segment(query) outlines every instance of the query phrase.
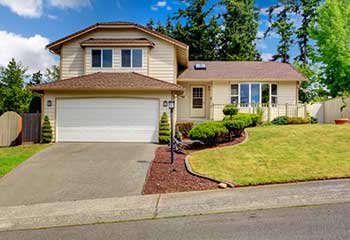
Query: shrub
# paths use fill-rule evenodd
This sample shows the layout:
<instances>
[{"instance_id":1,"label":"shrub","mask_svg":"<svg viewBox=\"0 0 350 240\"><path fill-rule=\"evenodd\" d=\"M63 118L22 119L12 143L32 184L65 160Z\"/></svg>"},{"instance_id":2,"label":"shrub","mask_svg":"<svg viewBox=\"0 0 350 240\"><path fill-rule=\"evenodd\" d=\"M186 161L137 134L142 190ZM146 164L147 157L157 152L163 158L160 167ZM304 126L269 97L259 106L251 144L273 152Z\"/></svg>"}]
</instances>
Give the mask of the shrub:
<instances>
[{"instance_id":1,"label":"shrub","mask_svg":"<svg viewBox=\"0 0 350 240\"><path fill-rule=\"evenodd\" d=\"M176 125L176 129L185 137L189 137L189 133L191 129L192 129L194 124L192 123L194 122L177 122Z\"/></svg>"},{"instance_id":2,"label":"shrub","mask_svg":"<svg viewBox=\"0 0 350 240\"><path fill-rule=\"evenodd\" d=\"M310 119L306 118L296 117L289 117L288 120L288 124L306 124L310 123Z\"/></svg>"},{"instance_id":3,"label":"shrub","mask_svg":"<svg viewBox=\"0 0 350 240\"><path fill-rule=\"evenodd\" d=\"M318 123L318 119L312 116L310 116L310 123L313 124L317 124Z\"/></svg>"},{"instance_id":4,"label":"shrub","mask_svg":"<svg viewBox=\"0 0 350 240\"><path fill-rule=\"evenodd\" d=\"M49 118L50 117L46 116L45 115L44 120L42 127L42 143L51 143L52 141L52 128L50 123Z\"/></svg>"},{"instance_id":5,"label":"shrub","mask_svg":"<svg viewBox=\"0 0 350 240\"><path fill-rule=\"evenodd\" d=\"M223 113L225 116L229 116L231 118L239 112L239 109L234 105L226 105L223 110Z\"/></svg>"},{"instance_id":6,"label":"shrub","mask_svg":"<svg viewBox=\"0 0 350 240\"><path fill-rule=\"evenodd\" d=\"M170 129L168 119L167 113L166 115L165 111L162 115L159 128L159 143L162 144L166 144L170 143Z\"/></svg>"},{"instance_id":7,"label":"shrub","mask_svg":"<svg viewBox=\"0 0 350 240\"><path fill-rule=\"evenodd\" d=\"M286 116L280 116L278 117L277 117L271 121L272 124L277 125L287 125L288 123L288 117Z\"/></svg>"},{"instance_id":8,"label":"shrub","mask_svg":"<svg viewBox=\"0 0 350 240\"><path fill-rule=\"evenodd\" d=\"M224 126L229 130L230 136L230 140L232 139L232 135L237 137L241 136L246 127L252 126L253 122L252 117L250 114L238 114L231 119L227 119L227 117L223 122Z\"/></svg>"},{"instance_id":9,"label":"shrub","mask_svg":"<svg viewBox=\"0 0 350 240\"><path fill-rule=\"evenodd\" d=\"M214 145L217 141L218 137L220 137L228 133L228 129L224 126L222 122L210 121L208 122L204 122L197 125L193 127L189 133L190 138L193 140L200 140L204 142L208 145Z\"/></svg>"}]
</instances>

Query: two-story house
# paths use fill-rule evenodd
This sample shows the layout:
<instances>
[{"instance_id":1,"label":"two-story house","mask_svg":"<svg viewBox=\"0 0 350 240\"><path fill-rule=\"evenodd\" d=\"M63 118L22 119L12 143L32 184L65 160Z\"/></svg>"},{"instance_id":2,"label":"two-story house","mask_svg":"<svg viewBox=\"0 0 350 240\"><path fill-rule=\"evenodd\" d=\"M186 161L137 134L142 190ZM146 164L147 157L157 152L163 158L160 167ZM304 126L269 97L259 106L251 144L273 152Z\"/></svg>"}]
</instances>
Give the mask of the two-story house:
<instances>
[{"instance_id":1,"label":"two-story house","mask_svg":"<svg viewBox=\"0 0 350 240\"><path fill-rule=\"evenodd\" d=\"M307 78L289 64L270 62L218 62L188 61L189 47L185 44L140 25L126 22L109 22L96 24L51 43L46 47L52 52L60 56L60 81L37 85L29 89L42 93L42 114L49 116L54 132L54 140L58 142L157 142L159 121L163 112L170 113L166 104L169 99L176 100L176 121L186 121L222 120L222 109L225 104L234 103L243 108L266 104L272 107L282 104L296 105L298 100L298 85Z\"/></svg>"}]
</instances>

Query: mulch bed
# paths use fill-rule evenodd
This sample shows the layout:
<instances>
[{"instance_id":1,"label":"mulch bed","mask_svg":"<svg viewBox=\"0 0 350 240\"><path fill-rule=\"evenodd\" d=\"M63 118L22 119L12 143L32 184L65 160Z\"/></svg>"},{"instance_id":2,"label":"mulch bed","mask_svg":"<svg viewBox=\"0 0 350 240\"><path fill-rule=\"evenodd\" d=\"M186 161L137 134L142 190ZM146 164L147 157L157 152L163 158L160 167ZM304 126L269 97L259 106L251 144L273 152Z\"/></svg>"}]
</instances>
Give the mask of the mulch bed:
<instances>
[{"instance_id":1,"label":"mulch bed","mask_svg":"<svg viewBox=\"0 0 350 240\"><path fill-rule=\"evenodd\" d=\"M185 166L185 162L186 154L175 154L175 160L173 166L171 164L171 154L169 146L160 146L156 151L154 160L152 161L146 180L143 191L143 194L149 194L170 193L177 192L194 191L218 189L218 183L210 180L199 177L193 175L188 172ZM243 142L246 136L244 136L235 139L231 142L219 144L214 147L221 147L230 146ZM191 150L187 152L191 153L205 148L200 148L202 149Z\"/></svg>"}]
</instances>

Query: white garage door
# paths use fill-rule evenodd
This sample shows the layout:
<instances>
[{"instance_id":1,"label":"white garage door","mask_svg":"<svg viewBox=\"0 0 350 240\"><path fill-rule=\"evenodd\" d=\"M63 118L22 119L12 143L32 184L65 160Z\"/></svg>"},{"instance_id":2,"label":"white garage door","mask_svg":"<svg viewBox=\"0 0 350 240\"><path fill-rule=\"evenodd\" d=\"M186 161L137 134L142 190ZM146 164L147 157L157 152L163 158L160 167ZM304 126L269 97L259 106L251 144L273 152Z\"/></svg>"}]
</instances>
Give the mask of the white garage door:
<instances>
[{"instance_id":1,"label":"white garage door","mask_svg":"<svg viewBox=\"0 0 350 240\"><path fill-rule=\"evenodd\" d=\"M93 98L91 99L67 99L57 100L57 135L56 140L59 142L158 142L159 100L119 98Z\"/></svg>"}]
</instances>

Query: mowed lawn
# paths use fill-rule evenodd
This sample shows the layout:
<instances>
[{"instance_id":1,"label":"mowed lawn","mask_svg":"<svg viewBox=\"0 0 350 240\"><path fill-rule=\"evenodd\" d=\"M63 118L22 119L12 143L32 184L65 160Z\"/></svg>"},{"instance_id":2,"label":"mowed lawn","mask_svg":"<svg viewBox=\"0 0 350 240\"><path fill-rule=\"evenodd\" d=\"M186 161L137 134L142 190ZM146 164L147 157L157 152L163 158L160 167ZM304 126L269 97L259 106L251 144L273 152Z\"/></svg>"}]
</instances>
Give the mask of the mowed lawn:
<instances>
[{"instance_id":1,"label":"mowed lawn","mask_svg":"<svg viewBox=\"0 0 350 240\"><path fill-rule=\"evenodd\" d=\"M350 177L350 124L344 125L303 125L269 126L248 129L249 139L245 144L237 146L205 150L194 153L190 158L190 163L194 171L205 175L234 183L241 186L296 181Z\"/></svg>"},{"instance_id":2,"label":"mowed lawn","mask_svg":"<svg viewBox=\"0 0 350 240\"><path fill-rule=\"evenodd\" d=\"M42 150L48 146L49 145L40 145L36 144L38 145L25 145L21 146L13 147L0 148L0 177L3 176L9 172L21 163L36 153Z\"/></svg>"}]
</instances>

